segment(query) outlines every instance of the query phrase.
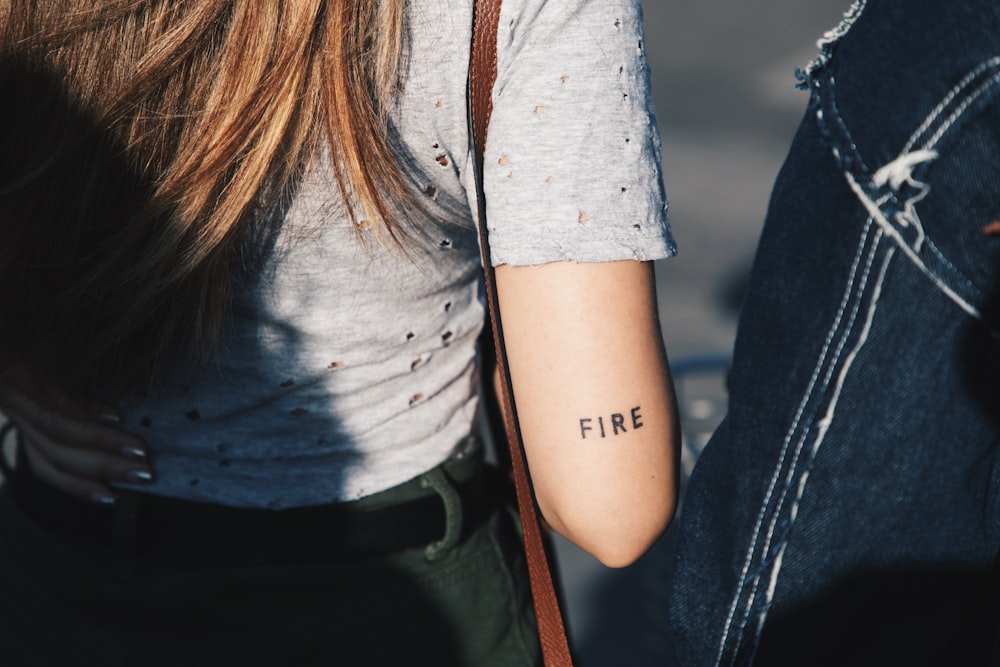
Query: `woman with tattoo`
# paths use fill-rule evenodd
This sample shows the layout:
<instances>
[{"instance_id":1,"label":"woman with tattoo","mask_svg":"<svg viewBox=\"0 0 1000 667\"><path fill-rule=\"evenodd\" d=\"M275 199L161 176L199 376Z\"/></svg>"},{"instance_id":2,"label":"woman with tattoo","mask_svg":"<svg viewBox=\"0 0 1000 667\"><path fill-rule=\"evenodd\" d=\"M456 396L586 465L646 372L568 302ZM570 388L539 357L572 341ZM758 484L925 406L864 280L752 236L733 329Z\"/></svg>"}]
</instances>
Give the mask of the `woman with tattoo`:
<instances>
[{"instance_id":1,"label":"woman with tattoo","mask_svg":"<svg viewBox=\"0 0 1000 667\"><path fill-rule=\"evenodd\" d=\"M426 0L252 2L248 0L20 0L0 4L0 313L0 408L14 427L0 500L0 636L4 665L399 665L532 665L540 662L516 521L487 488L477 430L483 309L466 104L473 3ZM651 261L674 253L665 211L638 0L504 1L485 175L492 250L520 423L538 502L549 525L612 567L631 563L651 545L672 516L675 500L676 413L658 325Z\"/></svg>"}]
</instances>

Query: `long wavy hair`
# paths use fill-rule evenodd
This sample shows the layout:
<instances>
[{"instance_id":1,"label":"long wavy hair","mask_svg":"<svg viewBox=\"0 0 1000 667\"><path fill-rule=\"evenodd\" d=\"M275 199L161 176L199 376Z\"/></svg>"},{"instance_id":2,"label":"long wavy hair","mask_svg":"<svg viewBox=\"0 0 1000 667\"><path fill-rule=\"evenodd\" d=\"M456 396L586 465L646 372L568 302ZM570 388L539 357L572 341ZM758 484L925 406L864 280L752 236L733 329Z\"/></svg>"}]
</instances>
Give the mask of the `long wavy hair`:
<instances>
[{"instance_id":1,"label":"long wavy hair","mask_svg":"<svg viewBox=\"0 0 1000 667\"><path fill-rule=\"evenodd\" d=\"M0 363L12 361L70 389L121 388L148 381L183 349L200 362L210 357L223 331L232 278L255 231L256 209L278 199L326 145L351 219L361 227L367 220L396 239L395 214L411 195L388 138L386 115L398 86L404 37L404 0L0 0L0 271Z\"/></svg>"}]
</instances>

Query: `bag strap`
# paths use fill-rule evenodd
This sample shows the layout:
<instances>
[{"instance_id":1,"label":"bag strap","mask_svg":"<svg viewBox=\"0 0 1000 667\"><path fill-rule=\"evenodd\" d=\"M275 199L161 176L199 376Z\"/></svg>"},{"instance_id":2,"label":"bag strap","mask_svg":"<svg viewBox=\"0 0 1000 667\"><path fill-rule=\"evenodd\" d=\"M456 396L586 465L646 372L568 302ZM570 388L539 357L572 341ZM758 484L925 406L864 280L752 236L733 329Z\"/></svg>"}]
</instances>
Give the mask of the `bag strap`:
<instances>
[{"instance_id":1,"label":"bag strap","mask_svg":"<svg viewBox=\"0 0 1000 667\"><path fill-rule=\"evenodd\" d=\"M497 39L501 0L476 0L469 80L469 111L473 142L477 195L480 247L485 280L489 314L496 351L496 360L501 379L501 401L519 510L522 524L526 555L544 662L547 667L573 667L565 630L542 537L541 523L528 472L516 412L506 356L495 282L495 272L490 260L483 181L484 154L489 123L492 110L492 94L497 72Z\"/></svg>"}]
</instances>

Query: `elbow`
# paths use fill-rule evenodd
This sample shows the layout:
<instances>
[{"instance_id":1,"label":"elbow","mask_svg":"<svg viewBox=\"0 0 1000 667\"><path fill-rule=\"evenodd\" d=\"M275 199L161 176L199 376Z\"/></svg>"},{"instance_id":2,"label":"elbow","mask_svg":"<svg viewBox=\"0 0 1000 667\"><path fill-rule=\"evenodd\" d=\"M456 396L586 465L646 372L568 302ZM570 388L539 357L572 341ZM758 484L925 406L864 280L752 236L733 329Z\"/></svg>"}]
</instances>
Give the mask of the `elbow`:
<instances>
[{"instance_id":1,"label":"elbow","mask_svg":"<svg viewBox=\"0 0 1000 667\"><path fill-rule=\"evenodd\" d=\"M590 553L607 568L622 568L630 566L640 559L657 541L669 525L674 517L675 507L673 502L668 508L653 519L646 521L640 526L631 527L626 531L622 531L617 535L609 535L599 543L595 543Z\"/></svg>"},{"instance_id":2,"label":"elbow","mask_svg":"<svg viewBox=\"0 0 1000 667\"><path fill-rule=\"evenodd\" d=\"M634 507L627 511L622 510L605 512L598 515L583 513L574 517L572 513L565 517L568 521L560 521L558 517L549 522L555 530L597 559L603 565L610 568L623 568L634 564L652 547L673 520L676 509L676 496L672 494L668 497L645 503L640 507Z\"/></svg>"}]
</instances>

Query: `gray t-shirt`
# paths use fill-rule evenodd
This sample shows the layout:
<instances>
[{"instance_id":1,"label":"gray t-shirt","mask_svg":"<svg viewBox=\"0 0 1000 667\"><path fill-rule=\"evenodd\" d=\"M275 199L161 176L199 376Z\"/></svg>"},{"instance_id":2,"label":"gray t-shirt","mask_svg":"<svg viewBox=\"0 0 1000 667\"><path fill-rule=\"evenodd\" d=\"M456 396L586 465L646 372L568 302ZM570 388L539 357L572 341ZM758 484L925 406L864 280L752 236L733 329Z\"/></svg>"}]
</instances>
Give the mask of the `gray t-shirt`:
<instances>
[{"instance_id":1,"label":"gray t-shirt","mask_svg":"<svg viewBox=\"0 0 1000 667\"><path fill-rule=\"evenodd\" d=\"M468 0L413 0L408 3L409 51L401 96L393 118L417 192L426 202L430 219L414 220L401 249L380 245L369 232L359 236L346 217L328 162L320 161L275 220L277 230L261 249L261 265L238 280L230 331L216 365L195 377L180 369L147 396L124 398L125 426L145 437L152 448L157 478L152 493L237 506L281 508L355 499L392 487L426 471L450 457L476 423L479 377L476 343L483 321L480 266L474 218L475 194L467 125L467 72L473 8ZM498 73L484 171L493 264L525 265L561 261L653 260L674 254L660 172L660 145L651 106L638 0L504 0L498 40Z\"/></svg>"}]
</instances>

